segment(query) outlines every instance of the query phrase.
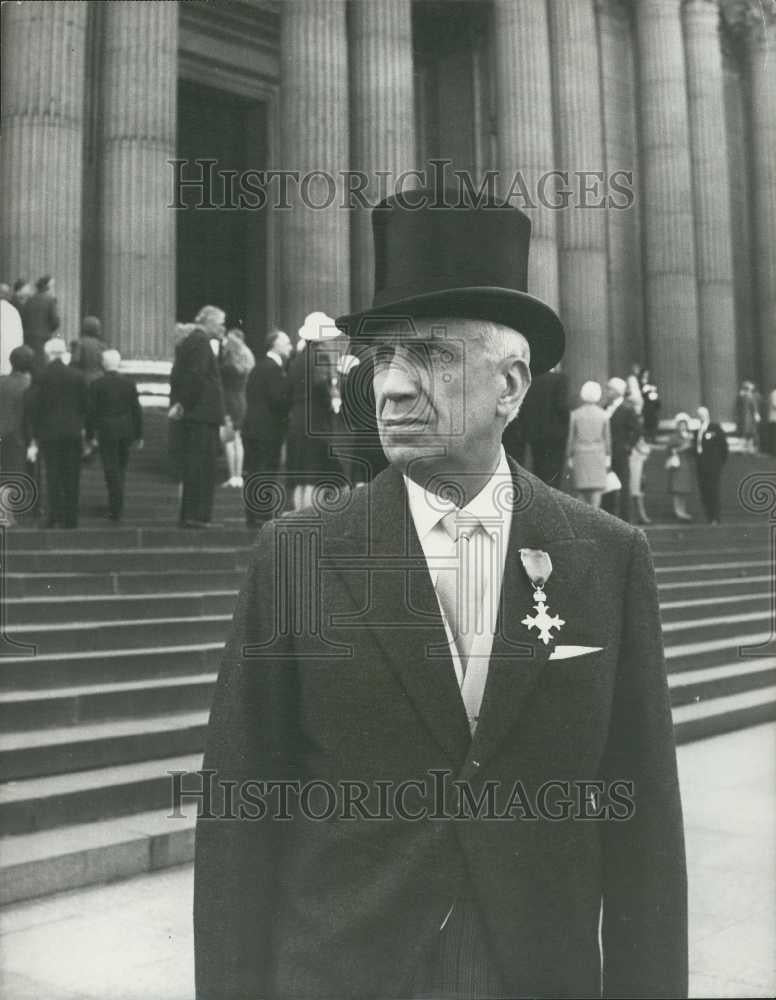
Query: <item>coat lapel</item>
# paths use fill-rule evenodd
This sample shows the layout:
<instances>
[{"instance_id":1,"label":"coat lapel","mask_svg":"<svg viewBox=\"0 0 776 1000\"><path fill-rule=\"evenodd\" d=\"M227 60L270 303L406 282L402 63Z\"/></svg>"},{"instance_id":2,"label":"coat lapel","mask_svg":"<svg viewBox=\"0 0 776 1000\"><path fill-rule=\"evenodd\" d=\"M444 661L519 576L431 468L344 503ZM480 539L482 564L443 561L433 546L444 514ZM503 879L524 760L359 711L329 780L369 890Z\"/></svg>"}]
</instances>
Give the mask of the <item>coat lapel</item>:
<instances>
[{"instance_id":1,"label":"coat lapel","mask_svg":"<svg viewBox=\"0 0 776 1000\"><path fill-rule=\"evenodd\" d=\"M512 518L497 624L478 724L467 759L483 764L495 751L518 720L521 711L539 681L554 644L543 645L535 631L522 624L522 619L534 610L533 588L522 566L520 551L523 547L541 549L549 552L553 565L553 574L546 588L549 610L568 620L571 607L563 600L569 592L569 586L558 584L571 572L578 582L590 561L576 558L578 543L563 512L547 486L510 461L515 487L516 502Z\"/></svg>"},{"instance_id":2,"label":"coat lapel","mask_svg":"<svg viewBox=\"0 0 776 1000\"><path fill-rule=\"evenodd\" d=\"M345 529L339 553L357 551L365 555L361 577L368 587L366 600L352 592L355 605L366 609L358 617L358 628L367 628L386 661L397 676L421 718L456 768L463 763L470 743L469 728L432 582L409 510L402 476L390 467L363 491L364 510L355 512ZM339 554L332 548L332 567L336 566ZM349 587L347 574L343 574L343 582ZM347 622L341 618L339 624L347 629Z\"/></svg>"}]
</instances>

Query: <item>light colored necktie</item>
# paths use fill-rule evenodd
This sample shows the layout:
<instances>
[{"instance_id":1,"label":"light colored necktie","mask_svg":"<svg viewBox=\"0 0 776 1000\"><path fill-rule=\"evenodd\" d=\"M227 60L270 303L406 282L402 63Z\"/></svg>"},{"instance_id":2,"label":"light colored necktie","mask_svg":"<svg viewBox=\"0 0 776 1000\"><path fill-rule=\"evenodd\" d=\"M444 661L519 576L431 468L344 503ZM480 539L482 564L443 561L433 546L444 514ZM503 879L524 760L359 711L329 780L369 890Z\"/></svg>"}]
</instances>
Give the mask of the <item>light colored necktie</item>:
<instances>
[{"instance_id":1,"label":"light colored necktie","mask_svg":"<svg viewBox=\"0 0 776 1000\"><path fill-rule=\"evenodd\" d=\"M455 545L455 557L449 568L440 569L437 576L436 591L460 656L462 670L465 674L475 638L485 631L483 600L486 580L486 546L489 540L480 522L456 510L448 513L439 522Z\"/></svg>"}]
</instances>

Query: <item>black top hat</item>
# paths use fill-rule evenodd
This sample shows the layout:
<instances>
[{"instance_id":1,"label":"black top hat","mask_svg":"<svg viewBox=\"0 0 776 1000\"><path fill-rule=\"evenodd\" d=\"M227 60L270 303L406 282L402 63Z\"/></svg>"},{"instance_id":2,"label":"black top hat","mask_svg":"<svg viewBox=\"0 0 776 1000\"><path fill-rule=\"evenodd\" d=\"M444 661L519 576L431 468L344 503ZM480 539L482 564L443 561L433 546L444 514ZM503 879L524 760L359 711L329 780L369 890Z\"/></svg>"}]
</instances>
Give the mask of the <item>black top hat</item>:
<instances>
[{"instance_id":1,"label":"black top hat","mask_svg":"<svg viewBox=\"0 0 776 1000\"><path fill-rule=\"evenodd\" d=\"M380 203L372 212L375 252L375 294L372 309L336 318L335 325L355 339L376 334L385 325L377 320L390 318L392 324L416 317L447 316L494 321L517 330L525 336L531 348L531 371L536 375L551 369L562 357L565 344L564 327L550 306L526 292L531 220L519 209L491 201L462 205L459 192L446 192L442 199L434 189L420 189L393 196Z\"/></svg>"}]
</instances>

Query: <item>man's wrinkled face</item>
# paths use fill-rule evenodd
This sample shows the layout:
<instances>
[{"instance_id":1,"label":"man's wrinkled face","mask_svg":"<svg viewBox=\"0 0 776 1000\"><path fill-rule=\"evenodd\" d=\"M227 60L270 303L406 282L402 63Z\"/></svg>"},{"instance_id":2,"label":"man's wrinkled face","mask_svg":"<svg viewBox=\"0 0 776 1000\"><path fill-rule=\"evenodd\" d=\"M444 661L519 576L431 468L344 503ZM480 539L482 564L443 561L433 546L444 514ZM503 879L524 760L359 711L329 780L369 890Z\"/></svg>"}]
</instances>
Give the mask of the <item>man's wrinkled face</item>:
<instances>
[{"instance_id":1,"label":"man's wrinkled face","mask_svg":"<svg viewBox=\"0 0 776 1000\"><path fill-rule=\"evenodd\" d=\"M499 369L498 361L482 336L482 324L470 321L435 319L415 321L415 336L379 336L373 350L376 415L382 447L390 463L404 470L413 462L428 462L438 467L470 467L478 454L486 455L500 439L503 423L497 412L498 399L505 389L505 380Z\"/></svg>"}]
</instances>

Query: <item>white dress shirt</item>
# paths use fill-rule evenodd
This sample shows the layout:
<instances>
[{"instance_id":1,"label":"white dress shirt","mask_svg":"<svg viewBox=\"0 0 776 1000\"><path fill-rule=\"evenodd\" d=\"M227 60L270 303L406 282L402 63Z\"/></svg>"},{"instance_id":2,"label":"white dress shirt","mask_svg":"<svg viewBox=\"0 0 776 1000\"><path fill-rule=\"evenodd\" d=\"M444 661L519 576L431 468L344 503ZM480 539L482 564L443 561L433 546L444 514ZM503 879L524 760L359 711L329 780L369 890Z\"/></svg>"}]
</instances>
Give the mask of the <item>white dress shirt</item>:
<instances>
[{"instance_id":1,"label":"white dress shirt","mask_svg":"<svg viewBox=\"0 0 776 1000\"><path fill-rule=\"evenodd\" d=\"M456 675L472 733L476 727L487 676L496 624L513 508L512 475L502 446L498 467L491 478L477 495L459 511L459 517L465 521L477 520L484 530L484 557L480 563L467 566L467 571L481 572L480 588L483 594L482 611L467 664L463 664L455 637L437 590L440 572L459 573L458 550L455 543L441 523L442 517L457 509L452 502L426 490L408 477L404 476L410 511L437 596Z\"/></svg>"}]
</instances>

